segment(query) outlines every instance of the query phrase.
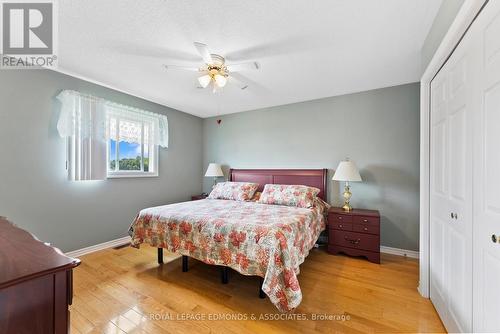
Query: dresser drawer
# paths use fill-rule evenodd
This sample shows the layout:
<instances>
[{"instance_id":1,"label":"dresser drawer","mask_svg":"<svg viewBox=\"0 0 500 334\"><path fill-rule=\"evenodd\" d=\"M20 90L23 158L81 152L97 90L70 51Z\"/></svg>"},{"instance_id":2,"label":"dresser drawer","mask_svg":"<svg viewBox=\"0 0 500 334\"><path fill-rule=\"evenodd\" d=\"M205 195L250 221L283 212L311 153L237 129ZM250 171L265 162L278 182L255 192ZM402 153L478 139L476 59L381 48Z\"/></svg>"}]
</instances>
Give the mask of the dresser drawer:
<instances>
[{"instance_id":1,"label":"dresser drawer","mask_svg":"<svg viewBox=\"0 0 500 334\"><path fill-rule=\"evenodd\" d=\"M330 230L330 241L333 233L333 244L340 246L364 250L378 252L379 250L379 236L361 233L334 230Z\"/></svg>"},{"instance_id":2,"label":"dresser drawer","mask_svg":"<svg viewBox=\"0 0 500 334\"><path fill-rule=\"evenodd\" d=\"M356 232L373 234L378 235L380 234L379 230L380 232L379 224L370 224L372 225L366 224L353 224L352 229L352 231Z\"/></svg>"},{"instance_id":3,"label":"dresser drawer","mask_svg":"<svg viewBox=\"0 0 500 334\"><path fill-rule=\"evenodd\" d=\"M342 222L349 222L349 223L353 221L353 217L352 216L330 213L328 219L329 219L329 223Z\"/></svg>"},{"instance_id":4,"label":"dresser drawer","mask_svg":"<svg viewBox=\"0 0 500 334\"><path fill-rule=\"evenodd\" d=\"M355 223L364 224L378 224L380 223L380 219L379 217L365 216L354 216L353 222Z\"/></svg>"},{"instance_id":5,"label":"dresser drawer","mask_svg":"<svg viewBox=\"0 0 500 334\"><path fill-rule=\"evenodd\" d=\"M329 228L332 229L340 230L353 231L353 224L349 223L345 223L341 221L335 221L331 222L329 219Z\"/></svg>"}]
</instances>

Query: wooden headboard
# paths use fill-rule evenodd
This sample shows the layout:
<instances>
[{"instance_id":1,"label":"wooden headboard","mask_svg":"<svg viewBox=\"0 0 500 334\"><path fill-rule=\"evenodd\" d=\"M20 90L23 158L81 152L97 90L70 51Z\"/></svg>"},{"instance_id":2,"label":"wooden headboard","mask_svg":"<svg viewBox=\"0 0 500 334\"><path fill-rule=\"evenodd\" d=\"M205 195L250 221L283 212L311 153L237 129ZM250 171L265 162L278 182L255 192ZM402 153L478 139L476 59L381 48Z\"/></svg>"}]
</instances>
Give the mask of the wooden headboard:
<instances>
[{"instance_id":1,"label":"wooden headboard","mask_svg":"<svg viewBox=\"0 0 500 334\"><path fill-rule=\"evenodd\" d=\"M320 189L319 197L326 201L327 187L327 169L230 169L229 181L238 182L250 182L259 183L259 187L258 191L262 191L266 183L267 184L276 184L299 185L303 185L315 187Z\"/></svg>"}]
</instances>

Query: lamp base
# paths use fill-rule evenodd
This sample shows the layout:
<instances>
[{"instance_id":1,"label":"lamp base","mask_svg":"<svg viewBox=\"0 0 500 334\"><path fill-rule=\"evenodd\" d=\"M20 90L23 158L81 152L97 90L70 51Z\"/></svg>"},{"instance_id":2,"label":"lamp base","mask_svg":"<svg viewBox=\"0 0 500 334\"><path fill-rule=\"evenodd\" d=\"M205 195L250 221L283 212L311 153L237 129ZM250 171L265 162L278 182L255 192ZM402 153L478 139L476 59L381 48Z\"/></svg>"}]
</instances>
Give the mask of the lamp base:
<instances>
[{"instance_id":1,"label":"lamp base","mask_svg":"<svg viewBox=\"0 0 500 334\"><path fill-rule=\"evenodd\" d=\"M350 191L350 187L348 182L346 182L343 195L344 200L344 204L342 208L344 211L348 212L352 211L352 208L350 204L350 199L352 195L352 194Z\"/></svg>"},{"instance_id":2,"label":"lamp base","mask_svg":"<svg viewBox=\"0 0 500 334\"><path fill-rule=\"evenodd\" d=\"M344 211L348 212L352 211L352 208L350 204L348 203L344 203L344 206L342 208Z\"/></svg>"}]
</instances>

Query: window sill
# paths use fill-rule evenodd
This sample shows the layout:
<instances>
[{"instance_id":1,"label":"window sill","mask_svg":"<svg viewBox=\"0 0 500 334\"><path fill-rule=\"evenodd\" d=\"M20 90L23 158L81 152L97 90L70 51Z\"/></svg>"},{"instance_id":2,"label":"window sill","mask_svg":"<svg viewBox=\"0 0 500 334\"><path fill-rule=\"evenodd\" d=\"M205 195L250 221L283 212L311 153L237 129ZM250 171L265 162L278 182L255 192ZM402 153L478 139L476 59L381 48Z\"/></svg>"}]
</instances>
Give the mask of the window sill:
<instances>
[{"instance_id":1,"label":"window sill","mask_svg":"<svg viewBox=\"0 0 500 334\"><path fill-rule=\"evenodd\" d=\"M158 173L114 173L116 174L108 175L107 174L107 179L111 179L130 178L146 178L159 177Z\"/></svg>"}]
</instances>

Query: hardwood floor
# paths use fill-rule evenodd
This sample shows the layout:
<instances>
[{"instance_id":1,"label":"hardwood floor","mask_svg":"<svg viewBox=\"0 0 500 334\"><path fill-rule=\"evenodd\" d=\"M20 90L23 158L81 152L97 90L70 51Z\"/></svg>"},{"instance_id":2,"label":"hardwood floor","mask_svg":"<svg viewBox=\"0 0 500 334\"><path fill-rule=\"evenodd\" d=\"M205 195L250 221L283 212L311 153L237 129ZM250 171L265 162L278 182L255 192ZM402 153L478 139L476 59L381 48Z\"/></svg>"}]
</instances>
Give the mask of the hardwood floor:
<instances>
[{"instance_id":1,"label":"hardwood floor","mask_svg":"<svg viewBox=\"0 0 500 334\"><path fill-rule=\"evenodd\" d=\"M81 257L82 263L74 272L74 299L71 308L71 333L310 333L314 332L323 333L343 332L352 333L389 332L441 332L445 331L430 301L420 297L416 289L418 278L418 261L383 253L381 266L361 259L329 255L323 250L314 249L301 267L299 278L304 300L294 313L296 317L305 316L308 320L251 320L249 315L264 316L281 316L268 299L258 299L258 277L246 277L231 271L229 284L222 286L218 268L190 259L189 272L181 273L181 259L172 254L164 253L165 263L160 267L156 262L156 249L144 245L140 250L128 247L101 251ZM311 320L315 314L346 315L349 320ZM222 316L235 317L248 317L248 320L220 320ZM194 316L195 320L182 320Z\"/></svg>"}]
</instances>

